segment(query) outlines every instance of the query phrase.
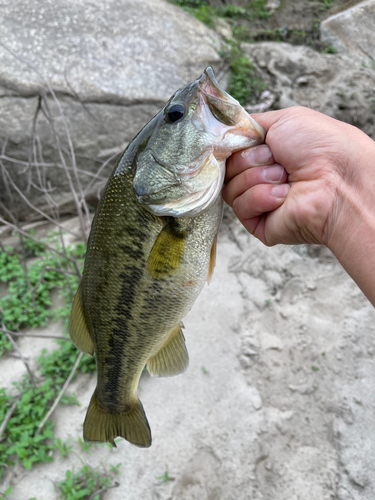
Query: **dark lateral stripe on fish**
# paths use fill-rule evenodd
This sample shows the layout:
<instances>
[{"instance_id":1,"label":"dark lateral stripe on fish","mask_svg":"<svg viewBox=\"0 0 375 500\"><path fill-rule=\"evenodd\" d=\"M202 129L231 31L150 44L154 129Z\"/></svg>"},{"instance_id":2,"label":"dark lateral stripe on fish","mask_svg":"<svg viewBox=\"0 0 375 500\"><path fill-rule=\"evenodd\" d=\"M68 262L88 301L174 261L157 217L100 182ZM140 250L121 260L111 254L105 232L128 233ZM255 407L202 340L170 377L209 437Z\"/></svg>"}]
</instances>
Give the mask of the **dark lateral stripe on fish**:
<instances>
[{"instance_id":1,"label":"dark lateral stripe on fish","mask_svg":"<svg viewBox=\"0 0 375 500\"><path fill-rule=\"evenodd\" d=\"M128 257L135 260L136 261L138 261L138 259L143 257L143 254L141 248L142 248L140 244L133 245L137 247L138 248L134 248L132 245L126 244L128 245L119 245L119 247L126 255ZM136 242L132 242L133 244Z\"/></svg>"},{"instance_id":2,"label":"dark lateral stripe on fish","mask_svg":"<svg viewBox=\"0 0 375 500\"><path fill-rule=\"evenodd\" d=\"M140 281L142 277L144 272L142 268L145 264L143 258L137 264L140 266L138 267L125 266L125 272L119 274L119 278L122 280L122 284L120 294L117 299L117 304L115 309L118 316L122 316L129 320L133 319L132 318L131 310L136 297L136 286ZM119 317L115 318L117 324Z\"/></svg>"},{"instance_id":3,"label":"dark lateral stripe on fish","mask_svg":"<svg viewBox=\"0 0 375 500\"><path fill-rule=\"evenodd\" d=\"M114 319L115 326L112 330L112 334L108 342L109 350L104 362L104 366L106 366L106 372L107 382L104 388L104 392L112 395L111 399L115 406L119 395L118 393L122 372L122 363L113 363L123 351L126 343L128 349L131 348L130 344L135 343L136 339L130 335L130 324L133 318L132 314L133 306L136 296L136 288L143 275L142 265L144 266L141 261L140 268L126 266L125 271L118 276L122 281L122 285L120 294L117 300L117 305L115 309L117 315ZM110 403L104 402L108 405Z\"/></svg>"}]
</instances>

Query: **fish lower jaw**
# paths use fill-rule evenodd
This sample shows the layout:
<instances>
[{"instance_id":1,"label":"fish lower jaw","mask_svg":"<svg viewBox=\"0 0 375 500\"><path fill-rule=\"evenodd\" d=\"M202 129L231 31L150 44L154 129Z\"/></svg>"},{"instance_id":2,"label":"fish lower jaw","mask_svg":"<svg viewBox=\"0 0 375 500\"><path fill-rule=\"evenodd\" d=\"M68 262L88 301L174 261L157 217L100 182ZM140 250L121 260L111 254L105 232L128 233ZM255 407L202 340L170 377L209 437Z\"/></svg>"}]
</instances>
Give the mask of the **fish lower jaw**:
<instances>
[{"instance_id":1,"label":"fish lower jaw","mask_svg":"<svg viewBox=\"0 0 375 500\"><path fill-rule=\"evenodd\" d=\"M225 170L221 168L222 172L220 175L207 189L189 195L179 200L161 205L150 205L147 207L150 212L157 216L187 217L193 217L199 214L208 208L212 204L213 204L221 192L223 185Z\"/></svg>"}]
</instances>

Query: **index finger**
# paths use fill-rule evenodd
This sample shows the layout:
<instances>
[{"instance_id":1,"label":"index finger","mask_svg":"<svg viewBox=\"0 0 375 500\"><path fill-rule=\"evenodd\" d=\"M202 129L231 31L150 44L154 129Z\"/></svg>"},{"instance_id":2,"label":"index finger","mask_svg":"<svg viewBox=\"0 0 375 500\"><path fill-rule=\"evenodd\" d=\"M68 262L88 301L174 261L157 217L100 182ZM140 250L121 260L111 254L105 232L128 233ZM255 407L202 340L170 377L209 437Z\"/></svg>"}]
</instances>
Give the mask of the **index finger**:
<instances>
[{"instance_id":1,"label":"index finger","mask_svg":"<svg viewBox=\"0 0 375 500\"><path fill-rule=\"evenodd\" d=\"M225 183L230 182L228 181L248 168L266 165L271 165L275 163L272 153L266 143L258 146L240 151L231 155L227 161Z\"/></svg>"}]
</instances>

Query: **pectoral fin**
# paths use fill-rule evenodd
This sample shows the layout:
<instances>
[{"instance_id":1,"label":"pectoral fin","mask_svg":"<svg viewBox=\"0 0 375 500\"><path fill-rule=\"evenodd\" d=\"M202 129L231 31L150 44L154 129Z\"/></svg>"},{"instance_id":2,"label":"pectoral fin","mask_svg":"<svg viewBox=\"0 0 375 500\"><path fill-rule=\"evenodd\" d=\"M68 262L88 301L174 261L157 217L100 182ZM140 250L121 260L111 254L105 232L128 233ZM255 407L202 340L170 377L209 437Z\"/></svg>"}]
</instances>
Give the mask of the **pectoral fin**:
<instances>
[{"instance_id":1,"label":"pectoral fin","mask_svg":"<svg viewBox=\"0 0 375 500\"><path fill-rule=\"evenodd\" d=\"M84 314L82 305L81 290L81 284L78 289L73 302L72 311L70 316L69 325L69 330L71 339L75 346L80 350L88 355L93 356L95 349L94 343L90 336L87 326Z\"/></svg>"},{"instance_id":2,"label":"pectoral fin","mask_svg":"<svg viewBox=\"0 0 375 500\"><path fill-rule=\"evenodd\" d=\"M157 354L148 361L147 368L151 375L161 377L165 377L177 375L183 372L187 369L189 362L189 358L182 329L181 330L182 324L179 324L175 330L172 333L168 340Z\"/></svg>"},{"instance_id":3,"label":"pectoral fin","mask_svg":"<svg viewBox=\"0 0 375 500\"><path fill-rule=\"evenodd\" d=\"M216 235L212 246L211 249L209 267L207 279L207 283L210 284L212 279L213 274L216 263L217 243L217 235Z\"/></svg>"},{"instance_id":4,"label":"pectoral fin","mask_svg":"<svg viewBox=\"0 0 375 500\"><path fill-rule=\"evenodd\" d=\"M186 235L185 233L177 231L173 219L172 219L163 229L158 236L151 251L147 265L147 270L152 277L161 277L169 275L177 271L181 263L184 251Z\"/></svg>"}]
</instances>

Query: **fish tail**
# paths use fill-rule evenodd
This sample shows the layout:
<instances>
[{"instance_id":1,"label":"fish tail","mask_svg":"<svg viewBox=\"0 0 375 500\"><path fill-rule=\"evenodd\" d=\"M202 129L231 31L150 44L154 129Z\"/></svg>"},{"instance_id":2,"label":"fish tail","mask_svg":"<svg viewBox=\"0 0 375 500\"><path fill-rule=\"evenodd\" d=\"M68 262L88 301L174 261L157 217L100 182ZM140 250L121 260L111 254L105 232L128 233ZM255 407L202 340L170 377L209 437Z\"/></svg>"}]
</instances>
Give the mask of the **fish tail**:
<instances>
[{"instance_id":1,"label":"fish tail","mask_svg":"<svg viewBox=\"0 0 375 500\"><path fill-rule=\"evenodd\" d=\"M91 399L83 427L83 436L85 441L92 442L107 442L111 443L113 447L117 447L113 439L118 436L122 437L134 445L141 447L151 447L151 431L141 402L138 399L133 408L121 412L115 413L99 404L99 402L95 391Z\"/></svg>"}]
</instances>

